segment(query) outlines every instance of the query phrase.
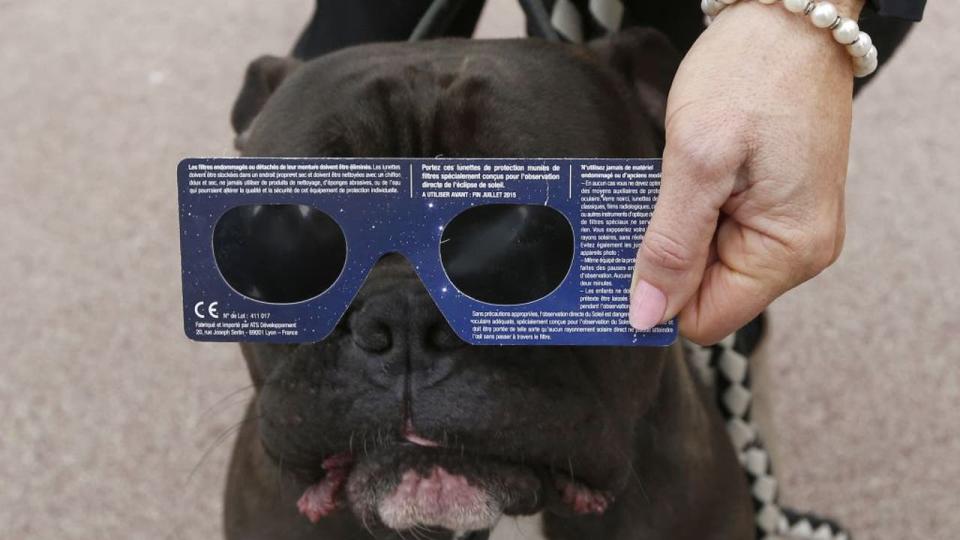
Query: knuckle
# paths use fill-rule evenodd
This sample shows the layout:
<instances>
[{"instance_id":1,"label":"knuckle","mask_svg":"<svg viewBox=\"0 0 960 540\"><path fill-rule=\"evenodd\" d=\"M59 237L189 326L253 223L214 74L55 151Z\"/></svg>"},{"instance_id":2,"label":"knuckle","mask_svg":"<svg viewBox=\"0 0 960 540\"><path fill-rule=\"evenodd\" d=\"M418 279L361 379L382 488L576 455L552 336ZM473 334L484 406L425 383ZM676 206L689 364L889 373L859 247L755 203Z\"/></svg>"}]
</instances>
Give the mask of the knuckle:
<instances>
[{"instance_id":1,"label":"knuckle","mask_svg":"<svg viewBox=\"0 0 960 540\"><path fill-rule=\"evenodd\" d=\"M811 234L805 243L800 263L802 278L808 279L818 274L833 264L837 259L842 251L843 235L842 228L832 227L822 227Z\"/></svg>"},{"instance_id":2,"label":"knuckle","mask_svg":"<svg viewBox=\"0 0 960 540\"><path fill-rule=\"evenodd\" d=\"M708 131L713 136L705 136L703 129L668 132L667 139L667 147L672 158L682 162L683 168L700 181L706 181L718 179L732 172L745 157L745 145L742 138L746 130L732 127L742 125L742 121L737 120L716 126Z\"/></svg>"},{"instance_id":3,"label":"knuckle","mask_svg":"<svg viewBox=\"0 0 960 540\"><path fill-rule=\"evenodd\" d=\"M722 164L715 146L702 140L698 140L695 136L678 135L667 143L676 157L683 161L683 166L699 180L714 178L722 174Z\"/></svg>"},{"instance_id":4,"label":"knuckle","mask_svg":"<svg viewBox=\"0 0 960 540\"><path fill-rule=\"evenodd\" d=\"M682 242L659 230L649 230L642 241L641 248L641 254L650 263L657 267L673 271L683 271L689 269L692 265L694 257L693 251Z\"/></svg>"},{"instance_id":5,"label":"knuckle","mask_svg":"<svg viewBox=\"0 0 960 540\"><path fill-rule=\"evenodd\" d=\"M684 338L702 346L712 346L741 326L726 318L718 320L717 317L704 317L702 313L692 313L688 311L680 312L680 330Z\"/></svg>"},{"instance_id":6,"label":"knuckle","mask_svg":"<svg viewBox=\"0 0 960 540\"><path fill-rule=\"evenodd\" d=\"M838 260L842 252L845 243L846 235L846 230L845 223L841 220L836 229L834 235L834 252L830 262L831 265Z\"/></svg>"}]
</instances>

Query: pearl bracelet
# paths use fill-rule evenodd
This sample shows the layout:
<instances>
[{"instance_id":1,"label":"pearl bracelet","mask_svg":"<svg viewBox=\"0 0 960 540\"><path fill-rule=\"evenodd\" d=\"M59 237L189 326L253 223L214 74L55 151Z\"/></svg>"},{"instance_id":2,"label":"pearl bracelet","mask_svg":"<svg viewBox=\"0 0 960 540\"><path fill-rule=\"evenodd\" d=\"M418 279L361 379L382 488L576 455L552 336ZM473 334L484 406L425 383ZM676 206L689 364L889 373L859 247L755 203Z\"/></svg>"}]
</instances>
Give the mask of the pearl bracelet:
<instances>
[{"instance_id":1,"label":"pearl bracelet","mask_svg":"<svg viewBox=\"0 0 960 540\"><path fill-rule=\"evenodd\" d=\"M865 77L873 73L878 67L878 49L873 45L871 37L860 29L856 21L840 15L835 5L828 1L800 0L782 0L783 4L787 10L809 16L811 21L816 27L831 30L835 40L846 48L853 60L854 73L856 77ZM715 17L725 8L739 0L701 0L701 8L708 17ZM781 0L758 0L763 4L773 4Z\"/></svg>"}]
</instances>

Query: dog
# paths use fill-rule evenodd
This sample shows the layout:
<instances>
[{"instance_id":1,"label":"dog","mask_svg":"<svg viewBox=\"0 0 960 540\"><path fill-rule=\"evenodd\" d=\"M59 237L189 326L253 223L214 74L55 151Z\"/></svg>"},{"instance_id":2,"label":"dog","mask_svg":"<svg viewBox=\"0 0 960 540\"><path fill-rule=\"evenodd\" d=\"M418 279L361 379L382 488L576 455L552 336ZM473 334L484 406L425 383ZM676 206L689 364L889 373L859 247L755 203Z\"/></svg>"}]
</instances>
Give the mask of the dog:
<instances>
[{"instance_id":1,"label":"dog","mask_svg":"<svg viewBox=\"0 0 960 540\"><path fill-rule=\"evenodd\" d=\"M666 348L566 347L484 347L467 345L454 334L403 256L391 253L379 261L331 336L321 342L296 345L241 344L256 391L234 449L226 488L225 529L228 540L460 538L467 532L493 529L498 539L509 516L534 516L534 538L553 540L736 540L754 537L753 512L746 480L714 403L693 376L679 345ZM247 156L429 157L648 157L662 154L666 96L680 57L662 33L639 27L583 46L528 40L448 40L360 45L305 62L269 56L251 62L231 116L238 148Z\"/></svg>"}]
</instances>

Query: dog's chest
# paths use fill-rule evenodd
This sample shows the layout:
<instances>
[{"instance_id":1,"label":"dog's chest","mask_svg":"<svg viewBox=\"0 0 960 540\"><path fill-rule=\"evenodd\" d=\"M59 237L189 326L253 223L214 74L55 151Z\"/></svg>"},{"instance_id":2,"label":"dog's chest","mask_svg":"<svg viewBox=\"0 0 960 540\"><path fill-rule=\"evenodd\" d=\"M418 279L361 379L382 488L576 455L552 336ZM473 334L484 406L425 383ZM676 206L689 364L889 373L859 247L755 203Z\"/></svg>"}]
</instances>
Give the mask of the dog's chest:
<instances>
[{"instance_id":1,"label":"dog's chest","mask_svg":"<svg viewBox=\"0 0 960 540\"><path fill-rule=\"evenodd\" d=\"M542 531L542 516L538 514L533 516L511 517L505 517L500 520L497 525L491 533L489 540L548 540L544 535Z\"/></svg>"}]
</instances>

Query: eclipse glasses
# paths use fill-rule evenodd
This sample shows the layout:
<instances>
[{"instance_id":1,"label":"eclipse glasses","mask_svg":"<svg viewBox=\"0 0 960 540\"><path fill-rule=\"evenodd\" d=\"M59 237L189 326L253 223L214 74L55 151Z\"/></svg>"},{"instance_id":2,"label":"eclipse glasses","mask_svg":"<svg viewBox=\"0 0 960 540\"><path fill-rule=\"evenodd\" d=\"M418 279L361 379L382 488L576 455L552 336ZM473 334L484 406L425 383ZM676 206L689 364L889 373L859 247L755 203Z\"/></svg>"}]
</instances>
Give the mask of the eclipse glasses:
<instances>
[{"instance_id":1,"label":"eclipse glasses","mask_svg":"<svg viewBox=\"0 0 960 540\"><path fill-rule=\"evenodd\" d=\"M674 320L643 333L633 330L627 320L633 261L658 195L661 165L659 159L549 159L193 158L182 160L178 169L185 332L189 338L204 341L314 342L324 339L335 327L379 259L388 253L398 253L407 259L453 330L466 342L479 345L668 345L677 338Z\"/></svg>"}]
</instances>

